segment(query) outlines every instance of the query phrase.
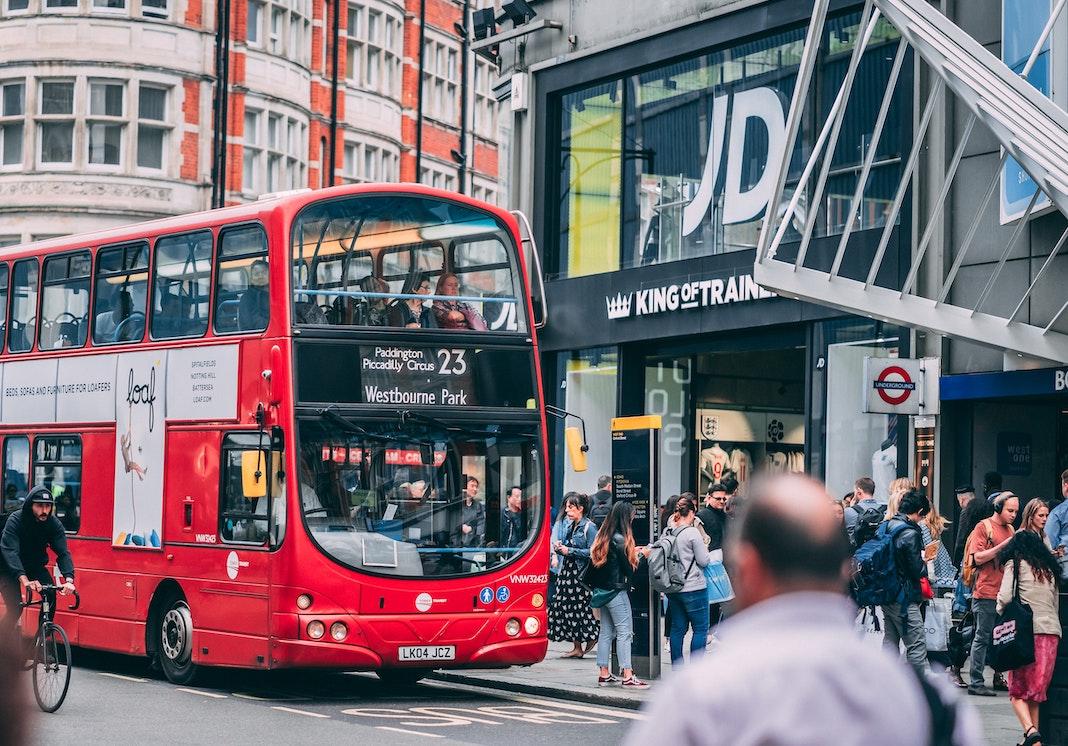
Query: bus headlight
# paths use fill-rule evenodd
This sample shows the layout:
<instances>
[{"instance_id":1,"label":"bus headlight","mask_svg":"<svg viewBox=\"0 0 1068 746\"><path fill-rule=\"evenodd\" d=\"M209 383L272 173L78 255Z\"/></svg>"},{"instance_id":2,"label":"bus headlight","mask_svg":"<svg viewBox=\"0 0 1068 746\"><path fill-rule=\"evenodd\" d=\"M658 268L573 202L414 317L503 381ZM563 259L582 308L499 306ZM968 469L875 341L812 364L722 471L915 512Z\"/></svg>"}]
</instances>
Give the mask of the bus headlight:
<instances>
[{"instance_id":1,"label":"bus headlight","mask_svg":"<svg viewBox=\"0 0 1068 746\"><path fill-rule=\"evenodd\" d=\"M541 608L544 604L544 597L541 593L536 593L532 595L531 600L532 606L535 608Z\"/></svg>"},{"instance_id":2,"label":"bus headlight","mask_svg":"<svg viewBox=\"0 0 1068 746\"><path fill-rule=\"evenodd\" d=\"M299 610L307 610L312 604L313 599L310 595L306 594L300 594L296 600L296 604Z\"/></svg>"},{"instance_id":3,"label":"bus headlight","mask_svg":"<svg viewBox=\"0 0 1068 746\"><path fill-rule=\"evenodd\" d=\"M336 622L331 625L330 630L331 637L336 641L340 641L344 640L348 633L347 626L342 622Z\"/></svg>"},{"instance_id":4,"label":"bus headlight","mask_svg":"<svg viewBox=\"0 0 1068 746\"><path fill-rule=\"evenodd\" d=\"M539 620L535 617L526 617L524 628L528 635L533 635L537 634L540 628Z\"/></svg>"},{"instance_id":5,"label":"bus headlight","mask_svg":"<svg viewBox=\"0 0 1068 746\"><path fill-rule=\"evenodd\" d=\"M505 630L508 635L514 637L519 635L521 627L519 619L512 618L507 621L505 626Z\"/></svg>"},{"instance_id":6,"label":"bus headlight","mask_svg":"<svg viewBox=\"0 0 1068 746\"><path fill-rule=\"evenodd\" d=\"M324 623L318 620L312 620L307 626L307 632L310 637L317 640L322 638L326 631Z\"/></svg>"}]
</instances>

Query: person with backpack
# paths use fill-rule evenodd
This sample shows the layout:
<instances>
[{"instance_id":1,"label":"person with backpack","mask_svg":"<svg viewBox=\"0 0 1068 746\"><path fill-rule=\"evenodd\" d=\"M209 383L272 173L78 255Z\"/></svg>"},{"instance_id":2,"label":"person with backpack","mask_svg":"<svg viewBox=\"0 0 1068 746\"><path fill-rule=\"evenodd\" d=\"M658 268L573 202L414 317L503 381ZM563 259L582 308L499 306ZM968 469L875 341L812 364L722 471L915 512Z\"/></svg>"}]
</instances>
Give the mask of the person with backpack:
<instances>
[{"instance_id":1,"label":"person with backpack","mask_svg":"<svg viewBox=\"0 0 1068 746\"><path fill-rule=\"evenodd\" d=\"M589 517L593 522L599 528L610 511L612 503L612 490L611 477L608 475L601 475L597 481L597 490L592 496L592 506L590 512Z\"/></svg>"},{"instance_id":2,"label":"person with backpack","mask_svg":"<svg viewBox=\"0 0 1068 746\"><path fill-rule=\"evenodd\" d=\"M897 656L900 642L904 642L907 661L921 676L925 674L927 655L924 625L921 605L925 600L921 588L921 578L927 578L927 569L923 554L924 547L919 522L930 511L930 503L925 493L919 490L910 490L901 496L896 514L886 522L877 535L877 540L888 541L892 544L892 561L898 577L898 583L893 595L895 600L881 603L885 625L883 646Z\"/></svg>"},{"instance_id":3,"label":"person with backpack","mask_svg":"<svg viewBox=\"0 0 1068 746\"><path fill-rule=\"evenodd\" d=\"M683 642L688 627L693 629L690 648L691 662L703 654L707 639L709 620L706 581L703 569L711 560L701 533L696 526L696 506L692 497L682 496L676 503L670 527L665 530L660 540L650 553L650 576L653 587L665 592L670 612L670 652L672 667L677 668L683 664Z\"/></svg>"},{"instance_id":4,"label":"person with backpack","mask_svg":"<svg viewBox=\"0 0 1068 746\"><path fill-rule=\"evenodd\" d=\"M870 529L873 533L875 528L883 520L881 513L885 508L887 503L876 499L874 495L875 489L875 482L869 477L863 477L856 480L853 493L854 497L852 505L845 512L845 525L849 537L854 546L859 547L872 536L857 536L858 526L864 525L866 531ZM872 525L876 512L880 513L879 519Z\"/></svg>"},{"instance_id":5,"label":"person with backpack","mask_svg":"<svg viewBox=\"0 0 1068 746\"><path fill-rule=\"evenodd\" d=\"M631 652L633 633L632 610L628 593L634 573L642 556L649 557L649 547L638 548L635 544L632 528L633 508L629 501L620 501L615 503L597 533L590 550L591 566L583 577L593 589L591 604L594 608L600 608L600 629L597 651L597 663L599 667L598 686L602 687L617 684L630 689L645 689L649 686L633 674ZM613 675L609 668L613 639L622 675L622 680Z\"/></svg>"}]
</instances>

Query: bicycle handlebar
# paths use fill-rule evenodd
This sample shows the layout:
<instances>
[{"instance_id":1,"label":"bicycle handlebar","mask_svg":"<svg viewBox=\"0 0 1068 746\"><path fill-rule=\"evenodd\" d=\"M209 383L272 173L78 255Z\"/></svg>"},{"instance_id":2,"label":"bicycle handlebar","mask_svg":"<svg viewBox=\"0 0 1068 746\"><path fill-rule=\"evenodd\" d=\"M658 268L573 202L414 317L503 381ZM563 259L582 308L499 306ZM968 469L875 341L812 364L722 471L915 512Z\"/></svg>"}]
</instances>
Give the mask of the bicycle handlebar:
<instances>
[{"instance_id":1,"label":"bicycle handlebar","mask_svg":"<svg viewBox=\"0 0 1068 746\"><path fill-rule=\"evenodd\" d=\"M63 590L63 586L49 585L42 585L39 592L42 596L46 592L54 592L58 593ZM34 590L28 586L26 588L26 601L20 605L24 607L41 603L32 601ZM72 593L75 600L74 604L67 609L73 611L78 609L80 605L80 596L76 588Z\"/></svg>"}]
</instances>

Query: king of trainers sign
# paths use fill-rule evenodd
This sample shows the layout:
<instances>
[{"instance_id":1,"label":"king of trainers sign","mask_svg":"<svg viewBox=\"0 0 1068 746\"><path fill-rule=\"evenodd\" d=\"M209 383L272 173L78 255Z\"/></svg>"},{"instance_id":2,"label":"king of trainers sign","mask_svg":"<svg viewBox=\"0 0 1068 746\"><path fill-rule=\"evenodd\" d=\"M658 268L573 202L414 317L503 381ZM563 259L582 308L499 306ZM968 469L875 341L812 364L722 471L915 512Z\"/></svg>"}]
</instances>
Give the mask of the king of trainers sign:
<instances>
[{"instance_id":1,"label":"king of trainers sign","mask_svg":"<svg viewBox=\"0 0 1068 746\"><path fill-rule=\"evenodd\" d=\"M728 277L691 280L640 288L628 291L618 291L613 295L604 296L608 320L619 320L731 304L775 297L774 293L758 285L750 272Z\"/></svg>"}]
</instances>

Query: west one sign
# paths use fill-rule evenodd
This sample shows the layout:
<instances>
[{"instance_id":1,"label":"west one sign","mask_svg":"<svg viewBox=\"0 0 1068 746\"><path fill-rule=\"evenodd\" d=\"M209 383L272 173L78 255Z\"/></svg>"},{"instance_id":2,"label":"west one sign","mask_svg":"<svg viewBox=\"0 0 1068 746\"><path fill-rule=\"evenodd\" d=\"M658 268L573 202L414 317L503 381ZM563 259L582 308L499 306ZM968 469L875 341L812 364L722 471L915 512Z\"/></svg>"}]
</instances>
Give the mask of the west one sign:
<instances>
[{"instance_id":1,"label":"west one sign","mask_svg":"<svg viewBox=\"0 0 1068 746\"><path fill-rule=\"evenodd\" d=\"M613 296L606 296L605 300L608 319L614 320L722 305L774 297L774 293L759 286L751 273L725 278L703 279L639 289L626 293L618 292Z\"/></svg>"}]
</instances>

